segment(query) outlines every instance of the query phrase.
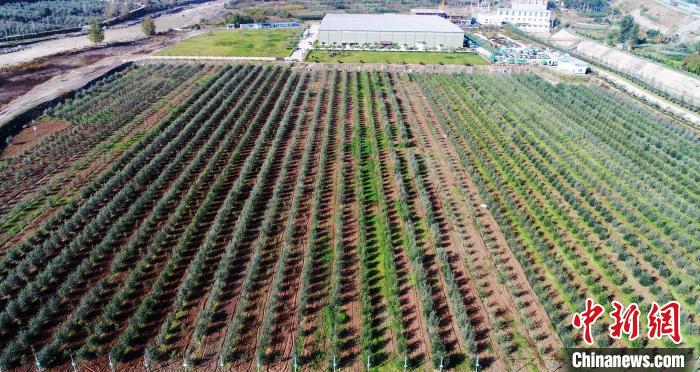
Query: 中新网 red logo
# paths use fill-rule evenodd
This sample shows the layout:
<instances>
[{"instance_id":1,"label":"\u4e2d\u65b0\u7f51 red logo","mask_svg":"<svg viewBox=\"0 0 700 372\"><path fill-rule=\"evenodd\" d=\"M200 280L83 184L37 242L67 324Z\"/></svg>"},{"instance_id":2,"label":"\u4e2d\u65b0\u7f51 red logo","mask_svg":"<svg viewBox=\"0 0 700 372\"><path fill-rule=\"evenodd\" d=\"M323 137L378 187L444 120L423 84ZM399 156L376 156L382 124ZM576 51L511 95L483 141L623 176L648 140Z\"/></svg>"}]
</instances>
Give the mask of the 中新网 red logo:
<instances>
[{"instance_id":1,"label":"\u4e2d\u65b0\u7f51 red logo","mask_svg":"<svg viewBox=\"0 0 700 372\"><path fill-rule=\"evenodd\" d=\"M649 339L659 339L665 336L678 345L683 341L680 331L680 304L676 301L672 301L662 306L653 301L647 317L647 335ZM609 327L609 334L612 339L620 339L624 333L632 341L640 335L640 320L641 312L639 306L633 303L626 307L618 301L612 301L613 309L609 315L612 319L612 323ZM588 298L583 312L574 314L572 320L573 328L582 329L584 343L593 345L592 327L596 320L602 316L605 311L603 306Z\"/></svg>"}]
</instances>

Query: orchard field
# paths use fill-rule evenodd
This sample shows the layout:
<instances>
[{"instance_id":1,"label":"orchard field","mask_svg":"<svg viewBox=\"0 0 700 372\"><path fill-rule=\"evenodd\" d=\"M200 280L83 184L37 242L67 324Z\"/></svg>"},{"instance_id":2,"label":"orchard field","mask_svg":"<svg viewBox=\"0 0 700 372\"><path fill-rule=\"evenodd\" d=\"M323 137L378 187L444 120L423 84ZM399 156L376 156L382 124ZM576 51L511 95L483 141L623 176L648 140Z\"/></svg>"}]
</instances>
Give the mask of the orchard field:
<instances>
[{"instance_id":1,"label":"orchard field","mask_svg":"<svg viewBox=\"0 0 700 372\"><path fill-rule=\"evenodd\" d=\"M440 367L471 370L476 362L488 370L544 369L556 365L561 347L582 345L580 331L572 328L571 319L589 297L610 309L612 300L638 303L645 315L651 303L681 302L683 345L698 348L700 224L700 145L697 133L662 118L636 104L588 85L551 84L535 75L398 73L385 71L349 71L252 64L218 66L146 64L118 73L48 110L37 125L59 125L61 129L19 153L3 155L0 165L0 367L30 369L37 362L44 367L69 368L72 357L80 366L141 369L180 366L238 370L304 368L361 370L369 367L428 369ZM668 340L612 340L607 337L608 316L597 322L593 332L598 346L673 346Z\"/></svg>"}]
</instances>

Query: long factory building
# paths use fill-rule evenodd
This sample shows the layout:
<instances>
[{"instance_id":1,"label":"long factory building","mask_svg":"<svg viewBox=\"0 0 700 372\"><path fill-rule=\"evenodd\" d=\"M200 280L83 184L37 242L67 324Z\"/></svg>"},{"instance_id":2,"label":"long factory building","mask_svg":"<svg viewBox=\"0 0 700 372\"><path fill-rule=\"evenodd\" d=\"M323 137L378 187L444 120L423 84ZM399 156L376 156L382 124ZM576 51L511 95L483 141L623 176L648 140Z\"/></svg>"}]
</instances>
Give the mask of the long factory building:
<instances>
[{"instance_id":1,"label":"long factory building","mask_svg":"<svg viewBox=\"0 0 700 372\"><path fill-rule=\"evenodd\" d=\"M447 20L438 16L390 14L327 14L322 20L319 30L319 43L323 46L341 46L345 45L358 46L395 44L412 48L416 47L439 48L462 48L464 40L464 33L459 27Z\"/></svg>"}]
</instances>

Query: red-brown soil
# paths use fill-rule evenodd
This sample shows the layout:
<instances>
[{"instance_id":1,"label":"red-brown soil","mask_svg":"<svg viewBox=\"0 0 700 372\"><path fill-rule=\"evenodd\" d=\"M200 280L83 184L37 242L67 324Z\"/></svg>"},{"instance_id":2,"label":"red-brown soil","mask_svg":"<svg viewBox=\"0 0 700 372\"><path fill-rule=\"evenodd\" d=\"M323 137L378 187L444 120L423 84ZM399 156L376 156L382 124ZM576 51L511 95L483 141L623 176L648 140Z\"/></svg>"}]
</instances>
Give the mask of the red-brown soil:
<instances>
[{"instance_id":1,"label":"red-brown soil","mask_svg":"<svg viewBox=\"0 0 700 372\"><path fill-rule=\"evenodd\" d=\"M495 295L492 301L486 301L493 306L505 306L505 311L496 311L509 319L513 319L521 330L521 334L530 339L531 344L541 345L551 353L559 349L560 342L555 332L546 325L551 324L544 309L537 299L524 273L509 248L505 238L487 209L481 208L482 202L477 189L466 173L459 167L453 167L459 178L459 182L452 173L445 171L450 169L444 159L441 166L429 167L437 172L435 179L445 182L445 190L454 190L458 185L463 188L471 198L461 203L471 202L474 208L478 208L477 217L481 219L489 235L495 238L501 257L492 257L480 234L475 228L474 224L464 224L469 236L476 237L476 250L470 250L477 255L470 259L483 271L481 279L489 292ZM499 283L494 264L497 259L502 259L510 271L509 274L520 290L518 298L528 304L527 313L520 314L514 305L516 299L510 295L504 285ZM426 136L431 143L439 142L439 150L432 151L433 159L450 157L456 163L457 157L438 121L433 119L433 127L436 131L437 136ZM541 325L541 334L548 336L543 340L533 341L524 326L522 321L524 317L540 319L534 323ZM456 208L455 213L463 213L468 209L466 205L462 208ZM450 205L459 207L459 201L450 198ZM429 112L429 107L425 100L423 106ZM494 287L490 291L487 287ZM540 363L545 364L543 359Z\"/></svg>"},{"instance_id":2,"label":"red-brown soil","mask_svg":"<svg viewBox=\"0 0 700 372\"><path fill-rule=\"evenodd\" d=\"M70 125L68 122L51 120L53 121L48 121L33 123L25 127L19 134L12 138L6 149L1 154L0 159L17 156L23 152L29 150L34 146L38 144L46 137L50 135L62 131Z\"/></svg>"},{"instance_id":3,"label":"red-brown soil","mask_svg":"<svg viewBox=\"0 0 700 372\"><path fill-rule=\"evenodd\" d=\"M108 312L107 305L120 287L130 289L98 347L100 355L111 351L152 291L168 263L174 267L151 315L140 325L138 338L130 347L130 358L117 370L142 371L145 347L152 345L169 314L177 312L177 325L166 346L175 356L169 361L151 364L151 371L180 370L184 354L201 370L216 370L225 340L233 335L229 370L254 370L265 319L272 316L270 345L264 350L266 370L291 371L293 354L305 370L326 369L330 342L325 327L333 274L340 275L340 307L346 318L340 328L338 361L343 370L362 370L361 328L369 318L375 343L392 363L398 359L399 340L405 338L412 368L431 370L434 348L428 331L431 320L424 314L425 298L434 302L438 334L453 365L476 356L487 370L544 369L562 344L501 229L484 203L472 175L461 166L456 145L447 139L446 124L438 120L446 107L431 108L425 88L402 74L360 74L327 70L310 72L295 101L281 91L285 81L299 71L281 69L264 85L243 87L238 94L262 92L257 100L247 101L231 120L244 128L215 138L216 123L194 141L194 133L182 139L181 162L152 192L152 201L117 235L83 285L64 292L66 303L31 345L40 350L73 313L80 300L98 280L110 284L76 336L61 348L78 349ZM38 178L57 187L41 194L34 188L17 196L28 199L73 197L104 171L199 87L193 78L161 98L120 131L101 142L115 146L92 146L68 160L61 170ZM17 156L71 126L65 122L44 122L20 132L4 156ZM132 267L113 273L110 264L147 220L149 234L131 254L129 263L148 262L134 288L126 286ZM201 280L181 308L176 309L176 296L198 252L207 255ZM59 208L47 208L27 220L18 233L1 235L0 249L9 249L38 228ZM230 253L232 266L222 279L215 274L241 220L247 200L254 200L250 220L242 225L243 239ZM195 327L215 282L223 284L222 295L214 305L214 314L201 340L195 340ZM457 321L463 304L476 337L476 353L471 356ZM156 212L153 206L165 196L177 179L187 181L164 211ZM499 323L523 346L512 352L496 341ZM109 371L106 355L80 362L80 370ZM420 262L403 242L408 229L415 229ZM365 262L375 265L371 286L364 288L359 278ZM276 307L269 306L279 265L284 264ZM140 196L164 171L159 168L132 192ZM278 210L267 217L276 185L281 187ZM387 283L386 263L395 265L398 283ZM417 269L424 266L427 292L418 287ZM88 224L114 195L109 195L84 220ZM73 269L87 258L87 250L66 263ZM455 276L457 297L453 298L445 268ZM223 209L233 185L240 185L240 194ZM258 173L268 155L272 165L266 179ZM102 243L107 226L100 226L91 243ZM285 247L285 230L289 220L293 225L291 244ZM438 233L431 235L427 216L434 215ZM209 169L195 159L210 158L219 153ZM274 224L265 237L262 222L270 217ZM397 297L398 317L386 308ZM308 141L311 147L307 165L301 162ZM366 231L358 231L360 216L367 217ZM276 133L282 139L275 151L270 150ZM65 281L70 269L53 279L59 284ZM27 322L34 314L26 310L18 320ZM342 112L342 90L347 90L346 111ZM44 269L31 268L28 282ZM55 286L46 289L47 298L58 294ZM308 91L309 100L304 112L299 108ZM184 214L173 214L180 205L188 207ZM269 119L273 129L263 131L263 124ZM230 113L237 103L234 99L223 115ZM59 247L66 248L74 238L68 237ZM280 258L286 248L290 249L285 263ZM361 90L362 100L353 94L358 85ZM215 221L221 221L221 230L212 230ZM407 163L414 157L419 165L414 168ZM340 240L339 258L332 253ZM55 370L68 370L66 360ZM405 128L410 143L402 143ZM369 298L369 304L361 302L361 293ZM180 244L185 230L192 234ZM240 330L231 325L242 318ZM179 199L192 194L186 205ZM396 335L397 321L404 332ZM341 185L346 197L337 197ZM126 213L128 204L114 213ZM261 237L267 238L266 244L256 244ZM279 103L280 111L273 113L272 108ZM337 274L334 260L341 260ZM536 325L528 330L526 319ZM300 202L292 214L293 201ZM360 154L353 153L359 141ZM341 230L336 218L345 222ZM298 129L298 141L291 140ZM405 201L408 211L399 209ZM247 275L257 265L255 275ZM222 186L212 187L218 179Z\"/></svg>"},{"instance_id":4,"label":"red-brown soil","mask_svg":"<svg viewBox=\"0 0 700 372\"><path fill-rule=\"evenodd\" d=\"M40 58L13 66L0 69L0 108L15 98L29 91L36 86L68 71L81 67L90 65L110 56L121 55L137 52L143 54L149 53L172 43L179 38L173 32L162 34L154 37L140 40L127 44L98 46L88 50L65 53L47 57Z\"/></svg>"}]
</instances>

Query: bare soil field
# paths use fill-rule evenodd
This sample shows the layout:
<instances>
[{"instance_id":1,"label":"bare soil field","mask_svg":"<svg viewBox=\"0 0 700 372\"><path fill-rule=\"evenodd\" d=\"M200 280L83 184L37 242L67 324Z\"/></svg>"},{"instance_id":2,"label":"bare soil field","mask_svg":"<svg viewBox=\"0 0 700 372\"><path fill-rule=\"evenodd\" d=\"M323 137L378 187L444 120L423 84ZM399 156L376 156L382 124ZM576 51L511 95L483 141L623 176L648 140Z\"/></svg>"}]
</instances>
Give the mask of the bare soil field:
<instances>
[{"instance_id":1,"label":"bare soil field","mask_svg":"<svg viewBox=\"0 0 700 372\"><path fill-rule=\"evenodd\" d=\"M31 90L36 86L66 72L93 64L108 57L118 56L127 59L134 55L145 55L170 44L179 39L174 32L147 39L138 40L130 44L98 46L85 51L67 52L56 55L38 58L31 61L12 66L0 68L0 108L16 98Z\"/></svg>"}]
</instances>

